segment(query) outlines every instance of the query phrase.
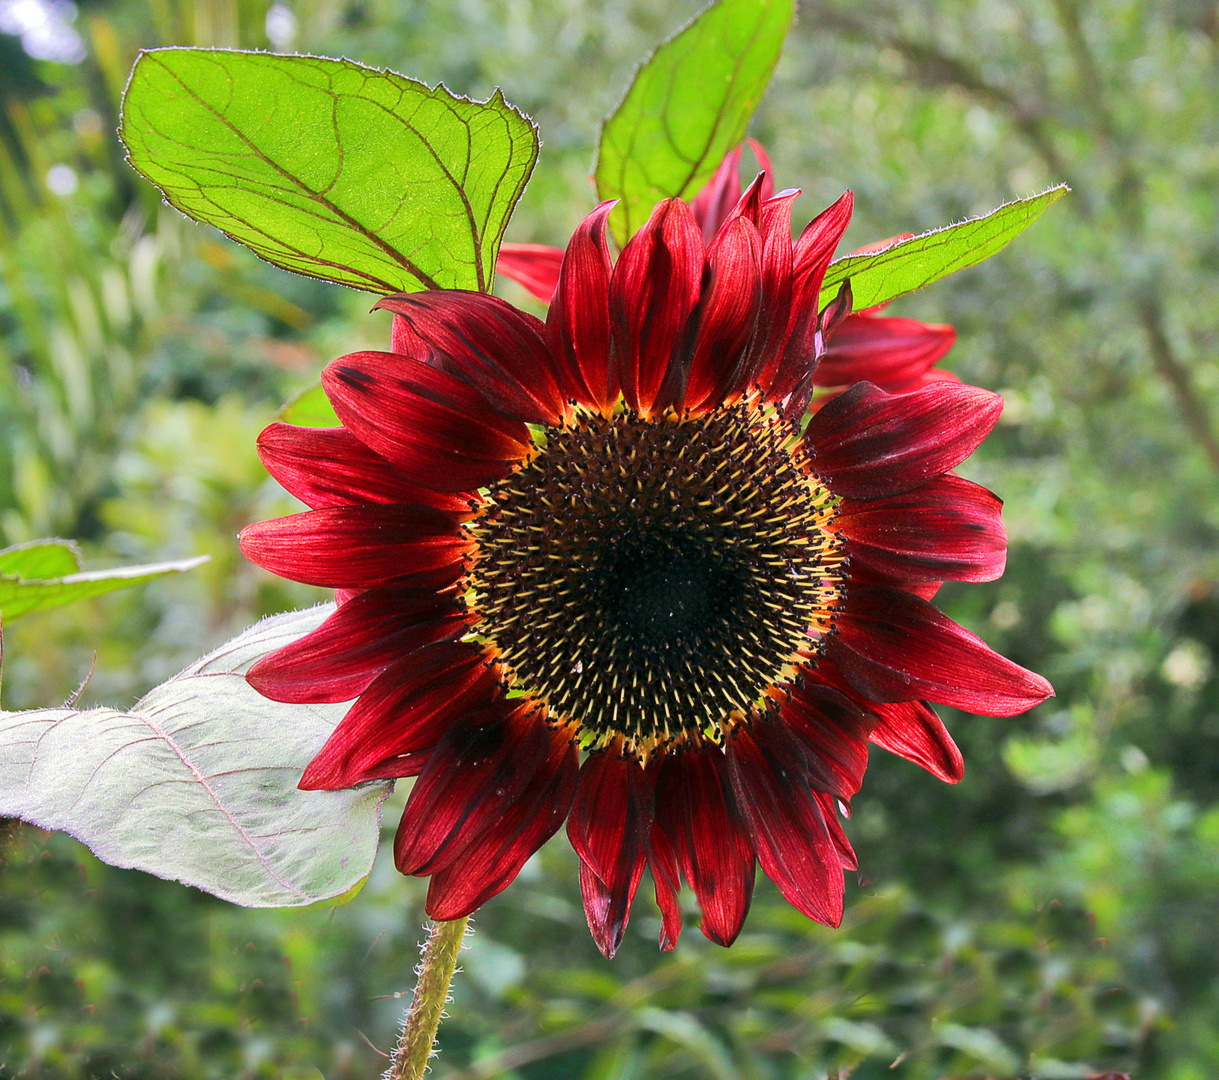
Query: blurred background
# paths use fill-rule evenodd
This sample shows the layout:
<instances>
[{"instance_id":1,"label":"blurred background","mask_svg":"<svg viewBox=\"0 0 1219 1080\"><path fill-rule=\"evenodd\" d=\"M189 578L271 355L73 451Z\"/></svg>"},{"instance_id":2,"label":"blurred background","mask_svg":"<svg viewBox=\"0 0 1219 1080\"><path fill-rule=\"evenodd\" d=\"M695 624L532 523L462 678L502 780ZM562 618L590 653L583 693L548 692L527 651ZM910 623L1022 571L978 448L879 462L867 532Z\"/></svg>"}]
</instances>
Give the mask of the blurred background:
<instances>
[{"instance_id":1,"label":"blurred background","mask_svg":"<svg viewBox=\"0 0 1219 1080\"><path fill-rule=\"evenodd\" d=\"M1119 1069L1140 1080L1206 1080L1219 1074L1219 330L1219 11L1213 0L806 0L751 131L770 149L779 186L802 186L801 224L850 186L858 208L842 249L960 219L1063 180L1075 190L998 258L894 304L892 312L956 325L959 342L942 366L1005 397L1002 424L962 471L1004 496L1011 547L1008 573L995 584L945 587L943 606L1003 653L1052 678L1059 696L1024 717L988 720L942 710L967 759L966 779L953 789L877 749L848 829L861 859L840 931L808 923L762 879L743 935L729 951L706 943L691 921L675 954L656 952L658 920L645 882L619 958L605 962L583 926L573 852L559 836L477 917L432 1075L439 1078L812 1080L853 1067L852 1080L1031 1076L1067 1080ZM346 56L483 98L496 86L540 124L544 148L507 238L561 244L595 199L588 175L600 124L646 52L699 8L696 0L267 0L263 0L0 0L0 546L51 535L79 539L89 568L210 554L202 570L18 622L5 630L3 694L9 710L62 703L97 662L81 703L122 706L263 614L313 602L321 593L273 579L240 559L233 536L245 523L295 509L255 457L257 431L335 355L387 343L388 315L367 313L372 297L287 274L171 210L125 164L115 133L121 90L137 49L160 44L234 46ZM368 886L347 906L291 911L244 911L177 884L103 866L71 839L7 822L0 836L0 1077L373 1077L412 986L425 882L399 878L384 847ZM502 295L527 306L525 293L504 281Z\"/></svg>"}]
</instances>

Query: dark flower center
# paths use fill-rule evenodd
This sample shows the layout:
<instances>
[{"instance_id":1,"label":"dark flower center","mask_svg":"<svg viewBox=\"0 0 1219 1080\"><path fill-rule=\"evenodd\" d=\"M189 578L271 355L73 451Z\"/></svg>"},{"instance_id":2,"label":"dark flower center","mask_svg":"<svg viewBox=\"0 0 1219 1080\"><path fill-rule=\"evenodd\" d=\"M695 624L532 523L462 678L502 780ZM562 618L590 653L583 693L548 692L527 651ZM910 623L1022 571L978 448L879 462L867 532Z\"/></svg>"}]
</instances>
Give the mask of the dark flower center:
<instances>
[{"instance_id":1,"label":"dark flower center","mask_svg":"<svg viewBox=\"0 0 1219 1080\"><path fill-rule=\"evenodd\" d=\"M833 527L837 501L793 452L793 432L780 419L748 403L696 417L645 421L624 413L608 418L580 413L570 426L546 430L544 444L522 469L490 488L487 511L472 525L480 547L469 583L483 619L477 631L497 645L519 691L545 699L554 714L575 720L586 743L597 744L622 736L637 750L697 734L717 740L732 716L747 713L769 686L785 677L798 650L813 651L830 626L841 593L842 543Z\"/></svg>"}]
</instances>

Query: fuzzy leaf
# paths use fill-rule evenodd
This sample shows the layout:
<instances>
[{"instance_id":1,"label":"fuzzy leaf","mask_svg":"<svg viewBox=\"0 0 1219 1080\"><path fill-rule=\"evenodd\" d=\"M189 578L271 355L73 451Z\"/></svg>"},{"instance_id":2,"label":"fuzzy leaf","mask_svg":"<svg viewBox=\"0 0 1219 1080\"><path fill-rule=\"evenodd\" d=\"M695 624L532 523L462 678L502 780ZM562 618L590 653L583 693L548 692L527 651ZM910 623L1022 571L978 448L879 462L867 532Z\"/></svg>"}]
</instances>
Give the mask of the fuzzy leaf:
<instances>
[{"instance_id":1,"label":"fuzzy leaf","mask_svg":"<svg viewBox=\"0 0 1219 1080\"><path fill-rule=\"evenodd\" d=\"M640 67L622 103L603 126L594 174L600 199L621 199L610 220L616 240L621 244L643 224L655 203L667 197L693 198L710 177L725 155L742 141L748 122L772 75L793 16L793 0L719 0L666 42Z\"/></svg>"},{"instance_id":2,"label":"fuzzy leaf","mask_svg":"<svg viewBox=\"0 0 1219 1080\"><path fill-rule=\"evenodd\" d=\"M59 607L79 600L126 588L172 573L188 571L207 561L207 556L177 561L80 573L79 551L70 542L56 539L37 541L0 550L0 610L7 624L24 615Z\"/></svg>"},{"instance_id":3,"label":"fuzzy leaf","mask_svg":"<svg viewBox=\"0 0 1219 1080\"><path fill-rule=\"evenodd\" d=\"M297 426L310 427L333 427L342 426L340 421L324 391L322 385L318 382L307 388L284 405L277 417L281 421Z\"/></svg>"},{"instance_id":4,"label":"fuzzy leaf","mask_svg":"<svg viewBox=\"0 0 1219 1080\"><path fill-rule=\"evenodd\" d=\"M0 713L0 816L14 816L48 829L64 830L88 845L102 861L178 880L244 906L302 906L345 894L369 873L379 835L380 806L393 785L390 781L337 792L302 792L296 786L302 772L347 709L346 705L285 705L266 700L247 684L243 674L255 660L315 629L335 608L329 604L264 620L148 694L131 711L55 709Z\"/></svg>"},{"instance_id":5,"label":"fuzzy leaf","mask_svg":"<svg viewBox=\"0 0 1219 1080\"><path fill-rule=\"evenodd\" d=\"M296 272L380 293L438 288L490 289L502 232L536 162L538 143L535 126L497 93L485 103L474 102L393 73L342 60L222 50L170 48L145 51L137 58L124 98L120 131L133 166L161 189L171 204L197 221L212 224L274 264Z\"/></svg>"},{"instance_id":6,"label":"fuzzy leaf","mask_svg":"<svg viewBox=\"0 0 1219 1080\"><path fill-rule=\"evenodd\" d=\"M854 310L865 310L920 288L952 273L979 264L997 253L1017 235L1037 220L1046 209L1069 191L1067 185L1058 185L1038 195L1010 202L983 216L906 239L872 254L847 256L831 263L825 276L819 299L819 308L823 308L834 299L843 280L850 279Z\"/></svg>"}]
</instances>

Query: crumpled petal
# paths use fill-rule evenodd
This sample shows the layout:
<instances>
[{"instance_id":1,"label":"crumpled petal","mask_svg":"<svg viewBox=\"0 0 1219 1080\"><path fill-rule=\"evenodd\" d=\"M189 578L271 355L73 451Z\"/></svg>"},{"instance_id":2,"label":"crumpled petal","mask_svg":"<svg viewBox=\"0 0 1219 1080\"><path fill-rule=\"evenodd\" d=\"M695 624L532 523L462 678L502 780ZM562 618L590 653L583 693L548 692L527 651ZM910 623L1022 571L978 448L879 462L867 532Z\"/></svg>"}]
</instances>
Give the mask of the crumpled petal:
<instances>
[{"instance_id":1,"label":"crumpled petal","mask_svg":"<svg viewBox=\"0 0 1219 1080\"><path fill-rule=\"evenodd\" d=\"M430 917L439 921L464 917L510 884L528 859L559 829L567 815L576 789L578 762L576 747L566 730L552 727L549 732L551 742L549 755L507 810L486 820L481 831L460 851L460 856L436 872L431 879L425 907Z\"/></svg>"}]
</instances>

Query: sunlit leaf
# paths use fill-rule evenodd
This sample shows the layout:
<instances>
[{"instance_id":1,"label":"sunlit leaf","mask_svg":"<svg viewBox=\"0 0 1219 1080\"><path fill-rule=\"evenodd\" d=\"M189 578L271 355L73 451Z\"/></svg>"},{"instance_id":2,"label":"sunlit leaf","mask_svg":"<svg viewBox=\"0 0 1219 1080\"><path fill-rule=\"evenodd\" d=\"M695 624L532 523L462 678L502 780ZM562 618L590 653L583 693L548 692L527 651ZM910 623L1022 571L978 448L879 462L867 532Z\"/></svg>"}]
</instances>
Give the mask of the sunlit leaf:
<instances>
[{"instance_id":1,"label":"sunlit leaf","mask_svg":"<svg viewBox=\"0 0 1219 1080\"><path fill-rule=\"evenodd\" d=\"M137 60L124 97L121 130L133 166L161 189L170 203L196 220L212 224L274 264L300 273L380 293L438 288L490 289L502 232L535 164L538 142L533 124L496 94L482 104L398 75L343 60L234 51L174 48L145 51Z\"/></svg>"},{"instance_id":2,"label":"sunlit leaf","mask_svg":"<svg viewBox=\"0 0 1219 1080\"><path fill-rule=\"evenodd\" d=\"M850 279L854 310L867 309L924 286L957 271L979 264L997 253L1017 235L1036 221L1047 208L1068 192L1067 185L1058 185L1038 195L1008 203L983 216L906 239L874 253L848 256L831 263L826 273L818 304L822 308L834 298L842 281Z\"/></svg>"},{"instance_id":3,"label":"sunlit leaf","mask_svg":"<svg viewBox=\"0 0 1219 1080\"><path fill-rule=\"evenodd\" d=\"M183 560L81 573L78 551L70 542L56 539L37 541L0 550L0 610L7 625L22 616L133 586L168 574L189 571L207 560L207 555Z\"/></svg>"},{"instance_id":4,"label":"sunlit leaf","mask_svg":"<svg viewBox=\"0 0 1219 1080\"><path fill-rule=\"evenodd\" d=\"M319 382L306 389L285 404L278 415L279 420L293 425L307 427L333 427L342 425Z\"/></svg>"},{"instance_id":5,"label":"sunlit leaf","mask_svg":"<svg viewBox=\"0 0 1219 1080\"><path fill-rule=\"evenodd\" d=\"M247 684L243 674L255 660L313 630L334 610L331 604L266 619L148 694L128 712L105 709L82 711L67 708L0 713L0 816L18 817L44 828L66 831L89 846L100 860L184 882L245 906L302 906L348 893L368 874L378 842L380 807L393 785L386 781L339 792L301 791L295 787L303 770L347 709L346 705L288 705L268 701Z\"/></svg>"},{"instance_id":6,"label":"sunlit leaf","mask_svg":"<svg viewBox=\"0 0 1219 1080\"><path fill-rule=\"evenodd\" d=\"M48 579L61 577L79 572L81 566L79 549L72 541L59 539L35 540L0 550L0 575L11 575L27 579Z\"/></svg>"},{"instance_id":7,"label":"sunlit leaf","mask_svg":"<svg viewBox=\"0 0 1219 1080\"><path fill-rule=\"evenodd\" d=\"M792 0L719 0L663 45L640 68L624 100L603 126L594 175L600 199L621 199L610 222L620 244L641 226L655 203L667 197L692 198L711 176L725 154L741 142L749 120L773 72L793 16Z\"/></svg>"}]
</instances>

